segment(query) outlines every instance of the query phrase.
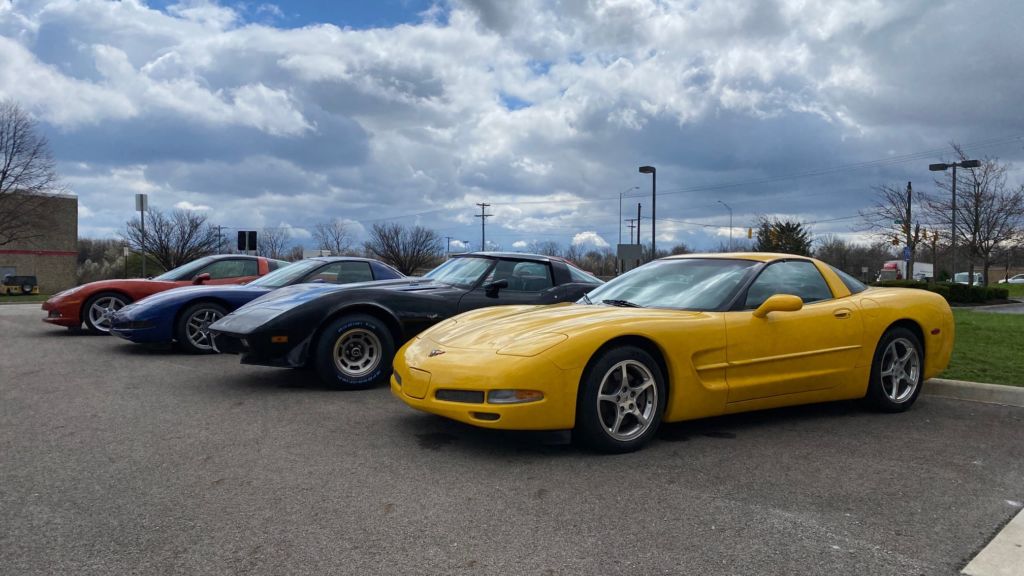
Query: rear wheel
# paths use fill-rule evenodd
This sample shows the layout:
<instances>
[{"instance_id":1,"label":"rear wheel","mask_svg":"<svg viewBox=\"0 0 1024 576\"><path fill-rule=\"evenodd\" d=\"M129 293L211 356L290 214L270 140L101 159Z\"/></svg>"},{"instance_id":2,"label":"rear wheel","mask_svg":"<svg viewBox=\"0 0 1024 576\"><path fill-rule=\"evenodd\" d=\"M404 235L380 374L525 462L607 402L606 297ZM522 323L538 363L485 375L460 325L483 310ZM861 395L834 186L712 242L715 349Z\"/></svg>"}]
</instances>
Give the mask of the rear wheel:
<instances>
[{"instance_id":1,"label":"rear wheel","mask_svg":"<svg viewBox=\"0 0 1024 576\"><path fill-rule=\"evenodd\" d=\"M207 354L215 352L212 343L212 336L209 332L209 326L224 316L227 312L221 305L211 302L200 302L188 307L179 317L175 327L176 340L179 347L184 351L196 354Z\"/></svg>"},{"instance_id":2,"label":"rear wheel","mask_svg":"<svg viewBox=\"0 0 1024 576\"><path fill-rule=\"evenodd\" d=\"M327 385L341 389L361 389L371 387L384 381L391 375L394 352L393 339L386 325L375 317L363 314L356 314L342 317L331 322L321 334L316 346L314 363L321 380Z\"/></svg>"},{"instance_id":3,"label":"rear wheel","mask_svg":"<svg viewBox=\"0 0 1024 576\"><path fill-rule=\"evenodd\" d=\"M639 348L626 346L605 351L585 373L577 401L577 413L576 432L581 442L596 450L611 453L623 453L639 449L653 437L661 423L666 401L666 385L659 365L649 353Z\"/></svg>"},{"instance_id":4,"label":"rear wheel","mask_svg":"<svg viewBox=\"0 0 1024 576\"><path fill-rule=\"evenodd\" d=\"M95 334L108 334L111 326L111 317L113 313L130 303L130 299L122 294L107 292L94 295L83 305L83 321L88 331Z\"/></svg>"},{"instance_id":5,"label":"rear wheel","mask_svg":"<svg viewBox=\"0 0 1024 576\"><path fill-rule=\"evenodd\" d=\"M919 339L912 331L901 327L889 329L882 337L876 349L866 398L873 407L886 412L899 412L907 410L912 406L920 392L923 376L924 357Z\"/></svg>"}]
</instances>

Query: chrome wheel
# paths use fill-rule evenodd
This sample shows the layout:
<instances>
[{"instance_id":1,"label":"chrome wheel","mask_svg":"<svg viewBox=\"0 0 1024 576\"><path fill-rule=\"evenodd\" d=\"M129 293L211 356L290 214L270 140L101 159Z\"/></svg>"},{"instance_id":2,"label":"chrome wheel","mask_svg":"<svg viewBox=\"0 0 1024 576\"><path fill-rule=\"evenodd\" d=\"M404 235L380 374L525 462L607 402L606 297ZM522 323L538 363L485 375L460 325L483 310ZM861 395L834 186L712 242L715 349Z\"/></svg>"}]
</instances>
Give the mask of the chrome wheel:
<instances>
[{"instance_id":1,"label":"chrome wheel","mask_svg":"<svg viewBox=\"0 0 1024 576\"><path fill-rule=\"evenodd\" d=\"M639 437L652 425L658 404L658 391L653 374L644 364L635 360L626 360L613 365L603 376L597 396L597 409L602 427L610 437L620 441L628 441Z\"/></svg>"},{"instance_id":2,"label":"chrome wheel","mask_svg":"<svg viewBox=\"0 0 1024 576\"><path fill-rule=\"evenodd\" d=\"M209 326L224 316L219 310L208 308L201 308L193 313L188 319L185 327L186 337L190 345L201 351L209 351L213 350L212 343L212 338L209 332Z\"/></svg>"},{"instance_id":3,"label":"chrome wheel","mask_svg":"<svg viewBox=\"0 0 1024 576\"><path fill-rule=\"evenodd\" d=\"M344 332L337 338L333 347L333 357L336 370L347 378L356 379L364 377L372 373L380 364L382 356L382 346L379 337L371 331L363 328L353 328Z\"/></svg>"},{"instance_id":4,"label":"chrome wheel","mask_svg":"<svg viewBox=\"0 0 1024 576\"><path fill-rule=\"evenodd\" d=\"M126 305L125 301L116 296L103 296L93 301L90 306L88 312L89 321L92 327L101 332L109 332L111 325L111 318L112 314Z\"/></svg>"},{"instance_id":5,"label":"chrome wheel","mask_svg":"<svg viewBox=\"0 0 1024 576\"><path fill-rule=\"evenodd\" d=\"M904 402L913 397L918 386L920 375L920 358L915 343L905 338L897 338L890 342L882 356L880 376L881 376L882 391L891 402L899 404Z\"/></svg>"}]
</instances>

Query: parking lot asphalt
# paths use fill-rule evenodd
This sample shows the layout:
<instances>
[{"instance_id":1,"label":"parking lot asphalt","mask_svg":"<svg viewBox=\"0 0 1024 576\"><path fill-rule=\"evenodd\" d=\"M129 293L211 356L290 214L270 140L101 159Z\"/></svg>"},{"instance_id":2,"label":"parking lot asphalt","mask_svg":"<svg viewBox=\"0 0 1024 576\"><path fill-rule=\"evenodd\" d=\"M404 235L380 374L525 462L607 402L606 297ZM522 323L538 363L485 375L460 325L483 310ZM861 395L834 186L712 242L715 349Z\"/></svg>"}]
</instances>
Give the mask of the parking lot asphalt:
<instances>
[{"instance_id":1,"label":"parking lot asphalt","mask_svg":"<svg viewBox=\"0 0 1024 576\"><path fill-rule=\"evenodd\" d=\"M556 434L519 434L484 431L409 410L383 389L340 393L319 387L311 373L239 365L235 356L189 356L148 349L113 338L80 335L42 324L38 305L0 306L0 574L810 574L917 575L956 574L1020 508L1024 499L1024 409L922 396L912 411L891 416L869 412L850 402L794 408L669 425L649 448L629 455L603 456L581 451Z\"/></svg>"}]
</instances>

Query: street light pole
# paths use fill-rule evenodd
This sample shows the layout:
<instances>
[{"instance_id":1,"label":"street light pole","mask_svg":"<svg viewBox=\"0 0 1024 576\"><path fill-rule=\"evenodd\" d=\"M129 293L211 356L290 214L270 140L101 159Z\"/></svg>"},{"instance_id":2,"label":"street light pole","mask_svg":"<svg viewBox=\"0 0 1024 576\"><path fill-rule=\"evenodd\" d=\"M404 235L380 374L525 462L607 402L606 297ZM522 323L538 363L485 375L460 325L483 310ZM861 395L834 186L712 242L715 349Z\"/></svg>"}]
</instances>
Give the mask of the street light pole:
<instances>
[{"instance_id":1,"label":"street light pole","mask_svg":"<svg viewBox=\"0 0 1024 576\"><path fill-rule=\"evenodd\" d=\"M719 200L717 202L721 204L727 208L729 212L730 219L729 220L729 251L732 252L733 250L733 212L730 206L723 201Z\"/></svg>"},{"instance_id":2,"label":"street light pole","mask_svg":"<svg viewBox=\"0 0 1024 576\"><path fill-rule=\"evenodd\" d=\"M929 165L929 171L944 171L949 168L952 168L952 184L951 189L952 199L951 222L951 256L952 264L951 279L955 284L956 278L956 252L957 230L956 220L957 208L956 201L957 167L970 168L975 168L980 167L981 163L979 160L964 160L958 163L939 163ZM972 284L973 278L968 278L968 283Z\"/></svg>"},{"instance_id":3,"label":"street light pole","mask_svg":"<svg viewBox=\"0 0 1024 576\"><path fill-rule=\"evenodd\" d=\"M652 166L647 165L639 167L639 173L652 174L652 239L651 260L656 259L656 168Z\"/></svg>"}]
</instances>

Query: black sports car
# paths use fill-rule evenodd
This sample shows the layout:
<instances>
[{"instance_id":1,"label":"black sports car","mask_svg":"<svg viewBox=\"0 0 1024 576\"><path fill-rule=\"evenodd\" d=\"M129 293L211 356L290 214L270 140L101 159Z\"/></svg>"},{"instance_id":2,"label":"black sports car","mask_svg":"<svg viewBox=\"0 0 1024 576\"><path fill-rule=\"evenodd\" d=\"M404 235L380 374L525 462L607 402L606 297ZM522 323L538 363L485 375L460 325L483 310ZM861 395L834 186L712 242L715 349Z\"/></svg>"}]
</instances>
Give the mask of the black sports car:
<instances>
[{"instance_id":1,"label":"black sports car","mask_svg":"<svg viewBox=\"0 0 1024 576\"><path fill-rule=\"evenodd\" d=\"M462 312L488 306L518 304L550 304L575 301L603 282L560 258L528 254L483 252L455 256L422 277L344 285L306 284L281 288L255 300L209 326L219 352L241 354L241 363L285 367L315 367L323 382L336 387L351 389L368 387L384 381L390 376L394 352L402 344L429 326Z\"/></svg>"}]
</instances>

